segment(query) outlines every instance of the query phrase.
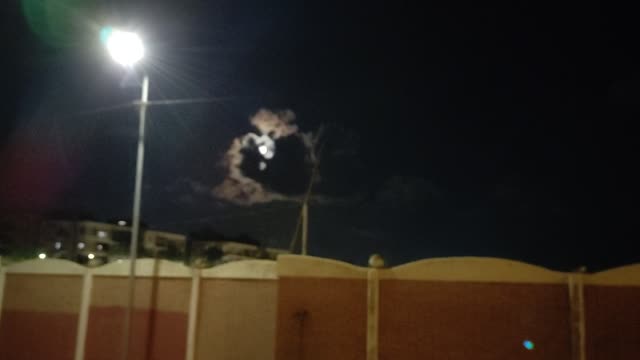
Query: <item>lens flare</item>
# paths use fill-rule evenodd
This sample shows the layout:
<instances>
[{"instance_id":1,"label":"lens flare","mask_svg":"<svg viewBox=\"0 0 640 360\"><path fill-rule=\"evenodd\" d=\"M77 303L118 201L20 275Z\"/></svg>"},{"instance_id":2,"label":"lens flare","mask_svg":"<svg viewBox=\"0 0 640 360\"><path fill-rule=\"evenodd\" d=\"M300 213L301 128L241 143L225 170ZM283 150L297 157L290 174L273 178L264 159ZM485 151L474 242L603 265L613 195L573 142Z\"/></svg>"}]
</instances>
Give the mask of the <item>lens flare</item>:
<instances>
[{"instance_id":1,"label":"lens flare","mask_svg":"<svg viewBox=\"0 0 640 360\"><path fill-rule=\"evenodd\" d=\"M106 45L107 41L109 38L113 30L113 28L109 27L103 27L100 31L100 39L103 44Z\"/></svg>"},{"instance_id":2,"label":"lens flare","mask_svg":"<svg viewBox=\"0 0 640 360\"><path fill-rule=\"evenodd\" d=\"M66 46L77 44L78 40L78 34L82 34L82 30L83 23L81 14L89 11L93 5L88 2L81 0L20 0L11 2L20 2L22 13L27 24L32 32L49 45L56 46Z\"/></svg>"}]
</instances>

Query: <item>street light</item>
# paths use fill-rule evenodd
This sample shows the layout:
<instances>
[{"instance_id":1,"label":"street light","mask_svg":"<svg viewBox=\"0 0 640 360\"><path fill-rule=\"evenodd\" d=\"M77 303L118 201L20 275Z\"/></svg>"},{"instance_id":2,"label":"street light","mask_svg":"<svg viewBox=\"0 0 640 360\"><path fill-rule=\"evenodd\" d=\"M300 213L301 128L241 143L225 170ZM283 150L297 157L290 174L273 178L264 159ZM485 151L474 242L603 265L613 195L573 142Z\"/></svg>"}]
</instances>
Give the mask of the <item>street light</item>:
<instances>
[{"instance_id":1,"label":"street light","mask_svg":"<svg viewBox=\"0 0 640 360\"><path fill-rule=\"evenodd\" d=\"M142 84L141 98L139 104L139 126L136 167L132 224L130 251L129 293L127 313L125 318L124 347L124 359L128 358L129 342L130 331L135 289L135 267L137 255L138 239L140 220L141 190L143 171L146 110L148 103L148 76L144 73ZM119 64L127 68L131 68L143 58L145 53L143 42L137 34L132 32L122 31L108 27L101 30L100 37L113 60Z\"/></svg>"},{"instance_id":2,"label":"street light","mask_svg":"<svg viewBox=\"0 0 640 360\"><path fill-rule=\"evenodd\" d=\"M124 66L130 67L134 65L144 57L144 47L140 38L136 33L117 30L109 28L104 28L102 34L103 40L108 51L114 61Z\"/></svg>"}]
</instances>

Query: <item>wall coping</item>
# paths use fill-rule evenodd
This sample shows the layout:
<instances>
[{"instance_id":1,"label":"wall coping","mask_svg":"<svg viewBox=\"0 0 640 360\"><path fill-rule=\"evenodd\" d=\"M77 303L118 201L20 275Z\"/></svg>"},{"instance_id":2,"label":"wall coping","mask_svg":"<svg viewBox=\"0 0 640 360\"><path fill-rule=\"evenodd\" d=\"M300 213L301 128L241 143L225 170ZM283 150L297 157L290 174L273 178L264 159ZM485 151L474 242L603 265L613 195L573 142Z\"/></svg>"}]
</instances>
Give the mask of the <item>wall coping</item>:
<instances>
[{"instance_id":1,"label":"wall coping","mask_svg":"<svg viewBox=\"0 0 640 360\"><path fill-rule=\"evenodd\" d=\"M275 280L278 278L277 267L277 263L272 260L240 260L201 270L201 278L208 278L241 279L264 279Z\"/></svg>"},{"instance_id":2,"label":"wall coping","mask_svg":"<svg viewBox=\"0 0 640 360\"><path fill-rule=\"evenodd\" d=\"M336 260L309 256L301 255L279 255L277 258L277 269L279 277L303 277L326 278L351 279L367 279L368 268L360 267L348 263Z\"/></svg>"},{"instance_id":3,"label":"wall coping","mask_svg":"<svg viewBox=\"0 0 640 360\"><path fill-rule=\"evenodd\" d=\"M83 266L68 260L56 259L34 259L8 265L4 269L6 274L33 274L56 275L80 275L84 274L89 270Z\"/></svg>"},{"instance_id":4,"label":"wall coping","mask_svg":"<svg viewBox=\"0 0 640 360\"><path fill-rule=\"evenodd\" d=\"M181 263L162 259L141 258L136 260L135 269L135 273L136 277L151 277L180 278L191 278L194 270ZM130 260L124 259L91 269L92 273L97 276L128 276L130 271Z\"/></svg>"},{"instance_id":5,"label":"wall coping","mask_svg":"<svg viewBox=\"0 0 640 360\"><path fill-rule=\"evenodd\" d=\"M579 276L585 285L602 286L640 286L640 264L631 264L591 274L580 274L560 272L518 261L498 258L478 257L450 257L419 260L391 268L377 269L379 280L411 280L434 281L530 283L565 284L570 276ZM238 279L263 279L276 280L280 277L297 277L355 279L366 279L372 268L362 267L336 260L302 255L283 254L278 256L277 261L267 260L241 260L205 269L195 269L178 262L160 259L143 258L136 261L136 277L146 277L191 278L197 270L203 278ZM7 274L80 275L87 273L97 276L128 276L130 263L127 259L121 260L95 268L88 268L68 260L56 259L33 259L0 267L0 272Z\"/></svg>"},{"instance_id":6,"label":"wall coping","mask_svg":"<svg viewBox=\"0 0 640 360\"><path fill-rule=\"evenodd\" d=\"M567 282L569 273L559 272L542 267L518 261L498 258L482 257L449 257L445 258L424 259L380 271L380 279L442 281L465 282L495 282L518 283L536 283L563 284Z\"/></svg>"},{"instance_id":7,"label":"wall coping","mask_svg":"<svg viewBox=\"0 0 640 360\"><path fill-rule=\"evenodd\" d=\"M640 264L632 264L624 266L611 269L588 275L584 277L584 282L586 285L607 286L640 286Z\"/></svg>"},{"instance_id":8,"label":"wall coping","mask_svg":"<svg viewBox=\"0 0 640 360\"><path fill-rule=\"evenodd\" d=\"M445 258L425 259L405 264L392 268L376 269L381 280L415 280L438 281L478 282L546 283L555 284L565 284L570 274L551 270L541 267L517 261L497 258L473 257L451 257ZM283 277L342 278L355 279L366 279L368 273L373 268L361 267L335 260L299 255L280 255L278 259L278 276Z\"/></svg>"}]
</instances>

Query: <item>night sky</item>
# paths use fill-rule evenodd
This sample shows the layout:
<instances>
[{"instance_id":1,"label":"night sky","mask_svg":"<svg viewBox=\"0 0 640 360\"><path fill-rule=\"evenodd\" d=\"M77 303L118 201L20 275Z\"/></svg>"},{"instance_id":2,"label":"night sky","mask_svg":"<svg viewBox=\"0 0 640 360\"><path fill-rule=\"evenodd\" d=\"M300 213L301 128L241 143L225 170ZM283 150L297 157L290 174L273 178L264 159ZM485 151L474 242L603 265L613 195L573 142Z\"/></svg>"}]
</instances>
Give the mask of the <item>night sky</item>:
<instances>
[{"instance_id":1,"label":"night sky","mask_svg":"<svg viewBox=\"0 0 640 360\"><path fill-rule=\"evenodd\" d=\"M520 0L498 5L475 2L415 5L411 2L243 1L123 1L23 0L4 3L0 25L4 40L0 140L0 208L5 212L86 212L98 219L129 217L131 213L138 117L134 108L107 109L137 99L142 67L150 76L150 100L208 98L206 103L149 107L142 213L144 221L155 228L187 233L207 226L234 237L245 233L273 247L288 247L299 211L299 196L308 183L310 151L301 134L322 132L313 149L319 156L319 179L314 188L310 212L310 254L362 264L376 251L392 265L429 257L474 255L510 258L567 271L585 265L592 271L639 261L634 245L638 238L637 165L637 130L639 86L638 23L632 10L585 2L548 5ZM276 155L264 172L256 168L261 160L254 147L244 148L243 174L275 197L241 203L218 195L217 188L229 178L228 153L234 140L256 131L249 120L261 110L295 113L296 135L276 140ZM99 39L100 28L110 24L138 31L147 45L148 56L137 72L126 71L110 61Z\"/></svg>"}]
</instances>

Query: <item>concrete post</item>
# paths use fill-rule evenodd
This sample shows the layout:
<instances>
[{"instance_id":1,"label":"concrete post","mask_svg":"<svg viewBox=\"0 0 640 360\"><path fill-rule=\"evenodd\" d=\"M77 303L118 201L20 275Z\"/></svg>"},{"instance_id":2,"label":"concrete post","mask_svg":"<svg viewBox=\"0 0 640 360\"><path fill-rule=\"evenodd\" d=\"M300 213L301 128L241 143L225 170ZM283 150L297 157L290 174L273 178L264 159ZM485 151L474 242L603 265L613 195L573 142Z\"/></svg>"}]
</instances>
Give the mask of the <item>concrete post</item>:
<instances>
[{"instance_id":1,"label":"concrete post","mask_svg":"<svg viewBox=\"0 0 640 360\"><path fill-rule=\"evenodd\" d=\"M570 319L572 347L572 356L573 360L586 360L586 327L585 320L584 297L584 283L582 274L570 274L568 277L569 303L570 309Z\"/></svg>"},{"instance_id":2,"label":"concrete post","mask_svg":"<svg viewBox=\"0 0 640 360\"><path fill-rule=\"evenodd\" d=\"M187 331L186 352L185 360L193 360L195 356L196 337L198 308L199 304L200 281L201 273L201 269L193 268L193 273L190 297Z\"/></svg>"},{"instance_id":3,"label":"concrete post","mask_svg":"<svg viewBox=\"0 0 640 360\"><path fill-rule=\"evenodd\" d=\"M92 284L93 278L92 271L87 267L83 276L83 283L81 295L80 311L79 313L77 331L76 340L76 344L74 360L84 360L86 339L91 298Z\"/></svg>"},{"instance_id":4,"label":"concrete post","mask_svg":"<svg viewBox=\"0 0 640 360\"><path fill-rule=\"evenodd\" d=\"M0 256L0 322L1 322L3 303L3 299L5 280L5 271L3 265L2 267L1 258Z\"/></svg>"},{"instance_id":5,"label":"concrete post","mask_svg":"<svg viewBox=\"0 0 640 360\"><path fill-rule=\"evenodd\" d=\"M371 267L368 271L367 278L368 282L367 291L367 317L366 360L378 360L378 347L379 325L379 269L384 266L384 260L379 255L375 254L370 257L369 262Z\"/></svg>"}]
</instances>

